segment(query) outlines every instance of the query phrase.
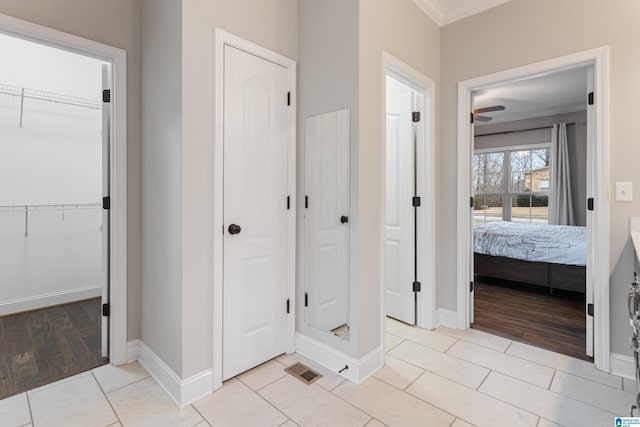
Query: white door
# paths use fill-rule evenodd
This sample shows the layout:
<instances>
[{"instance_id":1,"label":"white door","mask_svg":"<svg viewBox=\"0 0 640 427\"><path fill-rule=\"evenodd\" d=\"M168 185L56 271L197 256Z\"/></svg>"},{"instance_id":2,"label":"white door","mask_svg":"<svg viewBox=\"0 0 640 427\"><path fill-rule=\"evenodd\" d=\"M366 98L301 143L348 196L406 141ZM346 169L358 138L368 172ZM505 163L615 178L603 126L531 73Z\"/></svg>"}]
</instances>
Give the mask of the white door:
<instances>
[{"instance_id":1,"label":"white door","mask_svg":"<svg viewBox=\"0 0 640 427\"><path fill-rule=\"evenodd\" d=\"M589 261L595 259L593 239L593 228L595 225L593 210L587 210L586 221L587 219L587 250L585 300L586 338L586 355L593 358L594 344L594 317L589 315L589 305L594 303L593 265ZM594 118L595 108L595 102L591 105L587 105L587 197L590 198L595 194L595 160L594 156L595 150L595 122ZM591 66L587 71L587 98L589 93L594 92L594 70Z\"/></svg>"},{"instance_id":2,"label":"white door","mask_svg":"<svg viewBox=\"0 0 640 427\"><path fill-rule=\"evenodd\" d=\"M228 379L285 352L287 343L287 305L288 229L287 212L288 170L287 69L274 63L232 47L224 46L224 199L223 214L224 228L223 259L223 380Z\"/></svg>"},{"instance_id":3,"label":"white door","mask_svg":"<svg viewBox=\"0 0 640 427\"><path fill-rule=\"evenodd\" d=\"M345 109L308 118L305 122L305 191L306 195L305 210L305 286L307 307L305 309L306 322L320 328L330 331L348 323L349 239L349 111Z\"/></svg>"},{"instance_id":4,"label":"white door","mask_svg":"<svg viewBox=\"0 0 640 427\"><path fill-rule=\"evenodd\" d=\"M412 119L413 101L413 89L388 76L387 81L386 142L386 213L384 255L385 287L385 314L409 324L415 324L415 298L413 290L415 275L415 209L412 202L415 194L415 175L414 152L415 137Z\"/></svg>"},{"instance_id":5,"label":"white door","mask_svg":"<svg viewBox=\"0 0 640 427\"><path fill-rule=\"evenodd\" d=\"M110 145L111 134L110 130L111 122L111 105L110 100L111 90L111 65L104 64L102 67L102 88L107 91L108 95L103 92L102 123L102 191L103 197L109 197L110 193ZM110 253L109 239L110 233L110 213L109 209L103 209L102 216L102 306L109 303L110 283L110 276L109 271L110 261L109 257ZM109 316L102 315L101 321L101 326L102 330L101 341L101 355L106 358L109 354Z\"/></svg>"}]
</instances>

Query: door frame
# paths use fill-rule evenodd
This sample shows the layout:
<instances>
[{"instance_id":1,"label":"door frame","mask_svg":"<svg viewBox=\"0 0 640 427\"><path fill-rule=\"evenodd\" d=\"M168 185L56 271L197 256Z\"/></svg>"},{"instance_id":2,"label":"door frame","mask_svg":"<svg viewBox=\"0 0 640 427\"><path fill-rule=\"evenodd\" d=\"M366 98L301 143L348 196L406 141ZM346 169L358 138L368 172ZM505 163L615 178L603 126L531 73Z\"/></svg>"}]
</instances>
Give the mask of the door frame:
<instances>
[{"instance_id":1,"label":"door frame","mask_svg":"<svg viewBox=\"0 0 640 427\"><path fill-rule=\"evenodd\" d=\"M223 215L224 189L223 176L224 157L224 46L228 45L281 66L287 69L290 94L290 107L288 113L288 191L291 198L287 221L288 225L287 259L288 263L287 284L290 311L287 328L287 353L295 352L295 318L296 314L295 303L295 259L296 237L296 68L296 61L215 27L214 32L214 120L213 163L214 167L213 178L213 288L213 357L212 366L214 391L222 387L223 369L223 267L224 263L223 244Z\"/></svg>"},{"instance_id":2,"label":"door frame","mask_svg":"<svg viewBox=\"0 0 640 427\"><path fill-rule=\"evenodd\" d=\"M423 132L418 136L417 159L417 184L416 193L422 198L422 206L418 211L417 249L419 254L425 254L418 259L418 280L423 285L417 297L417 307L416 326L427 329L434 329L437 325L436 307L435 248L435 208L436 204L435 179L435 98L436 94L434 81L404 62L383 50L382 63L382 124L381 145L382 195L380 209L380 228L381 236L385 236L386 212L386 102L386 77L390 74L395 78L400 77L413 89L422 95L422 104L419 109L422 113ZM380 299L381 343L385 343L385 285L384 281L385 249L383 244L381 248L380 278Z\"/></svg>"},{"instance_id":3,"label":"door frame","mask_svg":"<svg viewBox=\"0 0 640 427\"><path fill-rule=\"evenodd\" d=\"M112 64L111 97L111 106L110 171L110 233L109 270L110 312L109 320L110 364L117 366L128 362L127 351L127 110L126 51L101 43L5 15L0 14L0 32L12 36L108 62Z\"/></svg>"},{"instance_id":4,"label":"door frame","mask_svg":"<svg viewBox=\"0 0 640 427\"><path fill-rule=\"evenodd\" d=\"M457 329L466 329L470 327L470 311L471 299L468 286L473 277L471 253L472 249L471 216L469 205L471 195L471 160L473 153L473 129L469 119L469 114L472 103L472 93L479 90L581 66L592 66L594 71L595 107L594 121L593 174L593 193L587 194L587 198L593 197L596 202L596 209L592 212L594 226L588 232L593 248L588 253L588 265L592 270L594 317L594 363L597 368L606 372L610 372L610 340L609 241L609 208L610 204L609 187L610 180L609 163L609 47L605 46L475 78L458 82L457 145L457 231Z\"/></svg>"}]
</instances>

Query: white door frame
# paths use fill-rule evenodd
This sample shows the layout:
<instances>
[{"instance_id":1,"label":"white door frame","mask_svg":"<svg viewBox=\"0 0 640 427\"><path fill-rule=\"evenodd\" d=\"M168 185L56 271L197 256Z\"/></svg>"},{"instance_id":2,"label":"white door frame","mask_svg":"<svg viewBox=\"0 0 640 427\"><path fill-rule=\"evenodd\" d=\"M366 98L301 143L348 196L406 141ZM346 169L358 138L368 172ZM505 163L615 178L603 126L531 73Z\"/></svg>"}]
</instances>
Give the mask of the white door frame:
<instances>
[{"instance_id":1,"label":"white door frame","mask_svg":"<svg viewBox=\"0 0 640 427\"><path fill-rule=\"evenodd\" d=\"M214 108L215 125L213 157L214 172L213 181L213 251L214 255L213 274L213 390L222 387L223 337L223 229L223 195L224 185L223 181L224 117L224 46L228 45L252 54L279 65L287 69L291 105L288 112L288 183L291 208L288 212L288 273L288 297L291 303L287 332L288 347L287 353L295 352L295 259L296 237L296 62L291 59L217 28L214 32ZM283 96L283 103L287 100Z\"/></svg>"},{"instance_id":2,"label":"white door frame","mask_svg":"<svg viewBox=\"0 0 640 427\"><path fill-rule=\"evenodd\" d=\"M589 231L593 249L587 262L592 267L594 310L596 314L594 318L594 362L597 368L606 372L610 372L609 240L609 184L610 180L609 165L609 48L606 46L459 82L458 87L458 110L457 145L458 149L457 170L457 192L458 196L457 209L457 328L466 329L470 327L469 309L471 301L468 282L473 281L470 260L472 246L471 217L469 202L471 195L471 162L473 145L472 136L472 126L469 119L472 102L472 92L503 84L522 80L580 66L590 65L594 68L595 102L595 143L593 175L594 180L593 193L587 194L587 198L595 198L595 209L592 213L594 226Z\"/></svg>"},{"instance_id":3,"label":"white door frame","mask_svg":"<svg viewBox=\"0 0 640 427\"><path fill-rule=\"evenodd\" d=\"M435 144L435 82L406 63L383 51L382 70L382 107L381 162L382 178L381 221L380 226L381 236L385 236L386 212L386 143L386 78L388 73L401 78L411 87L422 95L422 104L419 109L424 117L420 119L424 125L422 135L418 137L417 156L417 184L416 193L421 197L422 205L418 210L418 251L421 255L418 259L418 279L422 287L417 298L417 326L421 328L434 329L437 325L436 313L435 274ZM384 243L381 250L380 278L380 312L382 344L385 340L385 311L384 300L385 294Z\"/></svg>"},{"instance_id":4,"label":"white door frame","mask_svg":"<svg viewBox=\"0 0 640 427\"><path fill-rule=\"evenodd\" d=\"M110 362L113 366L128 363L127 352L127 110L126 51L104 44L15 18L0 14L0 32L9 35L105 61L111 63L113 73L111 99L112 111L111 120L110 169L111 210L110 215L110 300L111 314L109 318L110 334Z\"/></svg>"}]
</instances>

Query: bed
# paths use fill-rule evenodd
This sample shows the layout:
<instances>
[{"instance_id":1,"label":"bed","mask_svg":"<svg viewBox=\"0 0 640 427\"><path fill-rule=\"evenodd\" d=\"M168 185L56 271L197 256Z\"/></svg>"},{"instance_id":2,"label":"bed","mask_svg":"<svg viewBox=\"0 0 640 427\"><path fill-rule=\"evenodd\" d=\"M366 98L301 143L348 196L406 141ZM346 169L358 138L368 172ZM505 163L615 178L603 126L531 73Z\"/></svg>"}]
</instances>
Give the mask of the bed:
<instances>
[{"instance_id":1,"label":"bed","mask_svg":"<svg viewBox=\"0 0 640 427\"><path fill-rule=\"evenodd\" d=\"M474 226L474 273L485 276L555 289L561 289L584 293L586 281L586 227L519 223L497 221Z\"/></svg>"}]
</instances>

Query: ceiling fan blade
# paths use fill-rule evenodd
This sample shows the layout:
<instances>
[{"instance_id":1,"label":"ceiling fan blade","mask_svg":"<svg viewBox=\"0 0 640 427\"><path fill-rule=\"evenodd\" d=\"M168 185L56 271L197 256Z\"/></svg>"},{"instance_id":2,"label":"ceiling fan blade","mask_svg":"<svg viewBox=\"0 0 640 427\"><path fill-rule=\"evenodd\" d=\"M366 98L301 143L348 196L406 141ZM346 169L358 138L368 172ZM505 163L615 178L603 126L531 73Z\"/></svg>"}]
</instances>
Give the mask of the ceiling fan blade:
<instances>
[{"instance_id":1,"label":"ceiling fan blade","mask_svg":"<svg viewBox=\"0 0 640 427\"><path fill-rule=\"evenodd\" d=\"M502 111L506 108L502 105L496 105L490 107L482 108L474 110L474 114L488 113L489 112Z\"/></svg>"},{"instance_id":2,"label":"ceiling fan blade","mask_svg":"<svg viewBox=\"0 0 640 427\"><path fill-rule=\"evenodd\" d=\"M475 121L477 121L485 123L490 121L494 118L491 117L478 115L475 115L474 118Z\"/></svg>"}]
</instances>

